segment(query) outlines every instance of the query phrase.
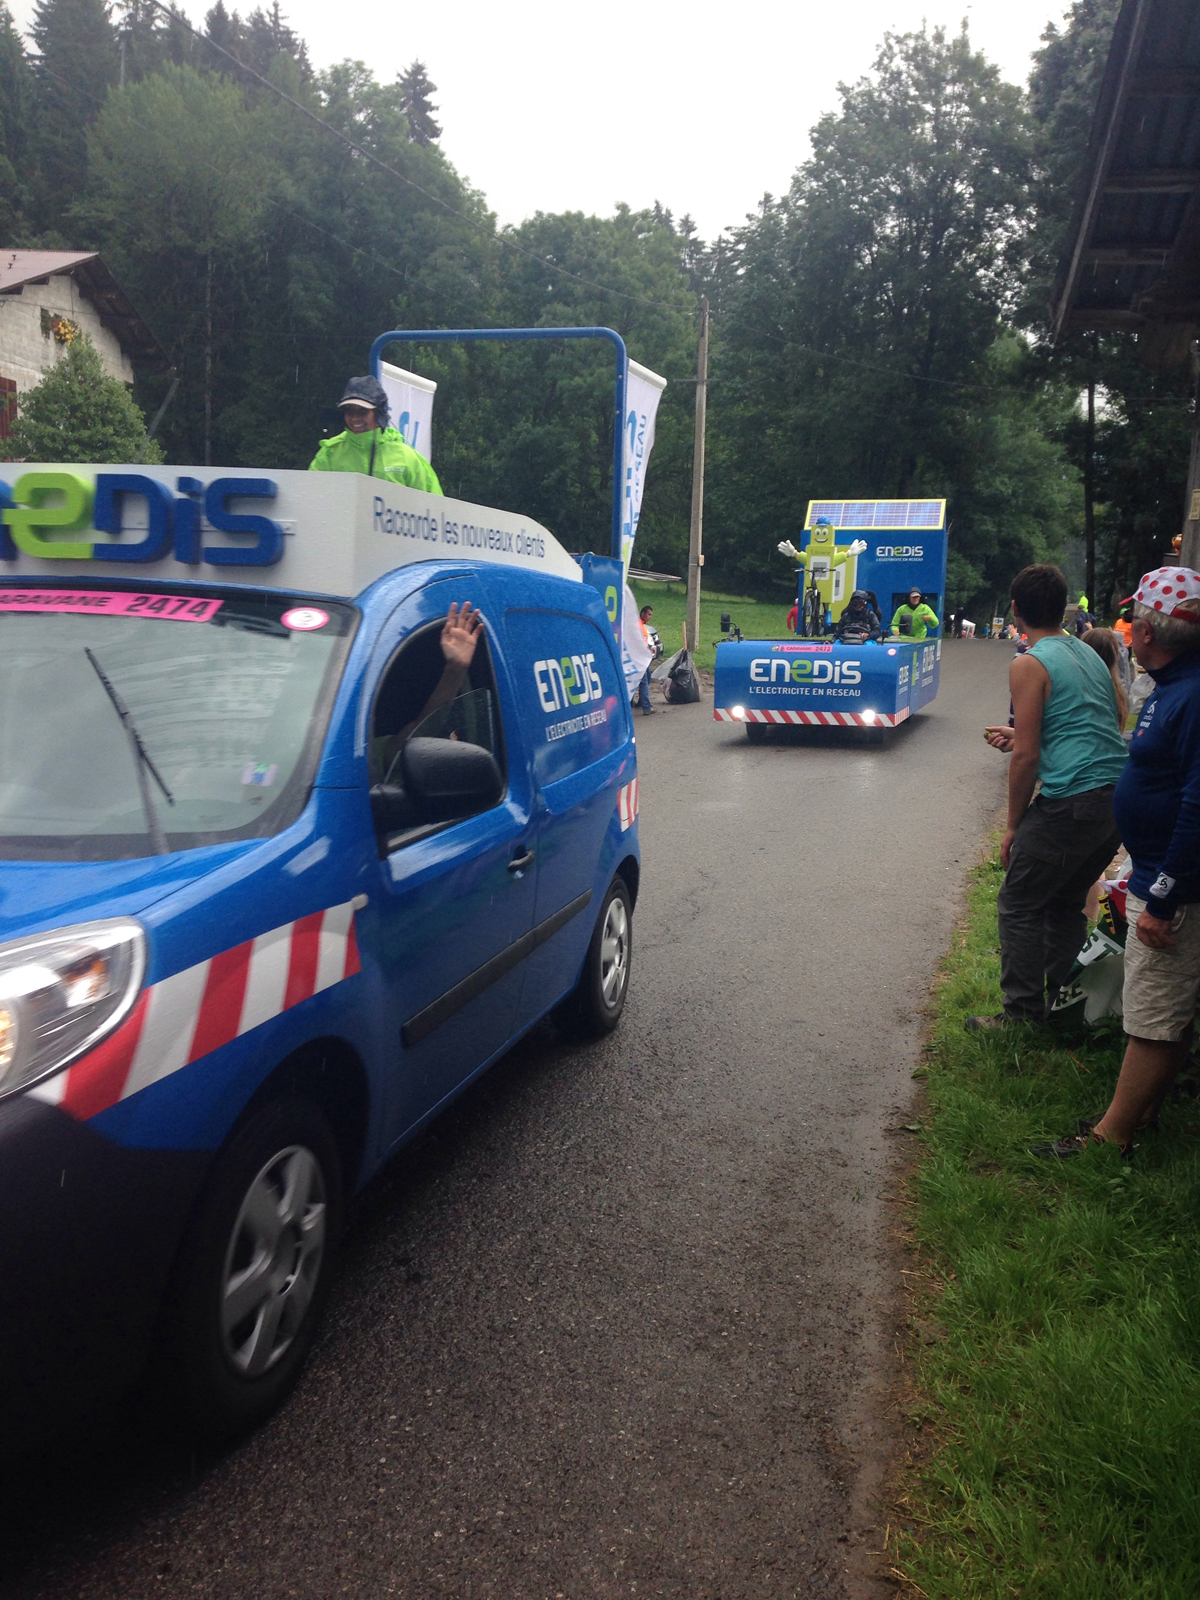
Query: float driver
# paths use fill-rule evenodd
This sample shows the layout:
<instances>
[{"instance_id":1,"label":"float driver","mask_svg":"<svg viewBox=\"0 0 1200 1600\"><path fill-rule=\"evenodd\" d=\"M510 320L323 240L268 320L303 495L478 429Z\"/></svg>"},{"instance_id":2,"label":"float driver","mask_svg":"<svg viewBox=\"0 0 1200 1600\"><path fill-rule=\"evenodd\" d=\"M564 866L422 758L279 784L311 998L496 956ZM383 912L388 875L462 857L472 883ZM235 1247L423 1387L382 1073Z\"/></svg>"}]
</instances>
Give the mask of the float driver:
<instances>
[{"instance_id":1,"label":"float driver","mask_svg":"<svg viewBox=\"0 0 1200 1600\"><path fill-rule=\"evenodd\" d=\"M923 601L920 589L914 587L909 593L907 601L897 608L891 622L891 634L915 640L925 640L931 627L936 632L939 622L936 612Z\"/></svg>"},{"instance_id":2,"label":"float driver","mask_svg":"<svg viewBox=\"0 0 1200 1600\"><path fill-rule=\"evenodd\" d=\"M853 592L840 618L834 628L835 641L850 644L864 643L868 640L882 641L883 627L880 616L871 606L868 592L860 589Z\"/></svg>"},{"instance_id":3,"label":"float driver","mask_svg":"<svg viewBox=\"0 0 1200 1600\"><path fill-rule=\"evenodd\" d=\"M389 401L382 385L372 376L350 378L338 406L346 426L343 432L321 442L309 471L357 472L439 495L443 492L431 465L405 441L397 430L388 426Z\"/></svg>"}]
</instances>

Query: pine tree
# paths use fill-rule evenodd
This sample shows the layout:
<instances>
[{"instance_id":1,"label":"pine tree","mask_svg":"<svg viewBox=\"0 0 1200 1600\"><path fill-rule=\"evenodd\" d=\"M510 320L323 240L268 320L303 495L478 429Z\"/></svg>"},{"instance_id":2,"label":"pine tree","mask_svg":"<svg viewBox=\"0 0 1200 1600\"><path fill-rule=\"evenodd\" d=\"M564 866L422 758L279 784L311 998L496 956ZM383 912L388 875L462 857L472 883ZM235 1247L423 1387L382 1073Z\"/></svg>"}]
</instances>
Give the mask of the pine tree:
<instances>
[{"instance_id":1,"label":"pine tree","mask_svg":"<svg viewBox=\"0 0 1200 1600\"><path fill-rule=\"evenodd\" d=\"M9 459L34 461L159 462L163 459L159 445L146 441L146 420L122 382L105 373L100 356L87 334L80 334L37 386L20 397L18 417L7 442Z\"/></svg>"},{"instance_id":2,"label":"pine tree","mask_svg":"<svg viewBox=\"0 0 1200 1600\"><path fill-rule=\"evenodd\" d=\"M401 103L408 120L410 137L418 144L429 146L441 136L442 128L434 119L432 113L438 109L429 98L438 87L430 81L423 61L415 60L397 80L402 96Z\"/></svg>"},{"instance_id":3,"label":"pine tree","mask_svg":"<svg viewBox=\"0 0 1200 1600\"><path fill-rule=\"evenodd\" d=\"M36 225L44 231L59 230L70 206L83 195L86 179L86 131L102 104L107 89L119 75L116 36L105 0L39 0L31 29L38 52L34 65L38 88L35 123L35 182L34 205Z\"/></svg>"},{"instance_id":4,"label":"pine tree","mask_svg":"<svg viewBox=\"0 0 1200 1600\"><path fill-rule=\"evenodd\" d=\"M214 44L236 55L243 31L239 15L236 11L229 13L222 0L217 1L205 16L205 32Z\"/></svg>"},{"instance_id":5,"label":"pine tree","mask_svg":"<svg viewBox=\"0 0 1200 1600\"><path fill-rule=\"evenodd\" d=\"M201 64L209 70L227 76L237 73L230 56L239 61L246 60L246 30L238 11L227 9L223 0L217 0L205 16L205 32L207 40L212 42L201 48Z\"/></svg>"},{"instance_id":6,"label":"pine tree","mask_svg":"<svg viewBox=\"0 0 1200 1600\"><path fill-rule=\"evenodd\" d=\"M297 62L305 79L311 76L307 47L285 20L278 0L274 0L269 10L257 9L248 16L245 23L243 49L239 54L245 63L263 76L269 75L272 63L277 55L284 54Z\"/></svg>"},{"instance_id":7,"label":"pine tree","mask_svg":"<svg viewBox=\"0 0 1200 1600\"><path fill-rule=\"evenodd\" d=\"M0 235L8 246L24 242L24 213L28 198L26 176L30 169L29 140L34 91L32 75L21 37L14 25L9 10L0 0Z\"/></svg>"},{"instance_id":8,"label":"pine tree","mask_svg":"<svg viewBox=\"0 0 1200 1600\"><path fill-rule=\"evenodd\" d=\"M160 71L169 63L196 64L203 58L204 50L187 27L179 10L173 5L166 11L154 0L115 0L114 11L118 15L117 34L119 64L118 81L121 86L138 82L153 72Z\"/></svg>"}]
</instances>

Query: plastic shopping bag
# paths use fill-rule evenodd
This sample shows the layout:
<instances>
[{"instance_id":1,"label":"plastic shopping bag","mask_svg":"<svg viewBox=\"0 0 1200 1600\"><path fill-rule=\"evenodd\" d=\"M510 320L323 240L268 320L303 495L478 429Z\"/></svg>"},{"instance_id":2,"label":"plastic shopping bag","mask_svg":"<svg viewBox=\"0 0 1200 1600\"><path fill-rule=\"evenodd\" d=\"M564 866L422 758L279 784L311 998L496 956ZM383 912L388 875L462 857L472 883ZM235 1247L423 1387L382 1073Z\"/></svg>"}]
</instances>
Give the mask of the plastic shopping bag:
<instances>
[{"instance_id":1,"label":"plastic shopping bag","mask_svg":"<svg viewBox=\"0 0 1200 1600\"><path fill-rule=\"evenodd\" d=\"M1049 1016L1050 1025L1066 1032L1076 1032L1082 1027L1095 1027L1108 1019L1118 1019L1123 1015L1124 947L1127 934L1125 915L1125 897L1129 865L1126 861L1118 871L1118 877L1104 883L1096 926L1089 935L1051 1009Z\"/></svg>"}]
</instances>

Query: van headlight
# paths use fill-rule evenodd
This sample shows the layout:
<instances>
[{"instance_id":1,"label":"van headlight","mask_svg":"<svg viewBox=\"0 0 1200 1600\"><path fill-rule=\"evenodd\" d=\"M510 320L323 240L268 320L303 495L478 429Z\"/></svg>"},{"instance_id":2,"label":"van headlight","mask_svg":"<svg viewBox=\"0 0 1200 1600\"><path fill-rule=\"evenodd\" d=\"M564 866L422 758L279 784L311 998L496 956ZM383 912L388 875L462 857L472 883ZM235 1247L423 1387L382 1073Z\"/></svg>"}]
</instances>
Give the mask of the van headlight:
<instances>
[{"instance_id":1,"label":"van headlight","mask_svg":"<svg viewBox=\"0 0 1200 1600\"><path fill-rule=\"evenodd\" d=\"M140 925L128 918L89 923L0 945L0 1098L65 1068L111 1033L128 1014L141 988L145 967L145 935Z\"/></svg>"}]
</instances>

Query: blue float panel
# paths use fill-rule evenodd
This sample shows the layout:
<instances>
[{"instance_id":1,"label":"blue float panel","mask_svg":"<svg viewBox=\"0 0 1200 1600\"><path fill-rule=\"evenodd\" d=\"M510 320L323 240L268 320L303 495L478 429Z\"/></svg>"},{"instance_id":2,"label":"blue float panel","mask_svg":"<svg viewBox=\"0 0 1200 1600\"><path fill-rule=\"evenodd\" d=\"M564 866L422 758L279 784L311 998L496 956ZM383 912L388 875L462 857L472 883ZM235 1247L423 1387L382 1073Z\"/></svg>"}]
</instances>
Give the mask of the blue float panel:
<instances>
[{"instance_id":1,"label":"blue float panel","mask_svg":"<svg viewBox=\"0 0 1200 1600\"><path fill-rule=\"evenodd\" d=\"M714 693L714 715L717 720L751 723L894 727L931 701L937 693L940 671L941 639L850 645L825 641L737 641L720 643L717 651Z\"/></svg>"}]
</instances>

